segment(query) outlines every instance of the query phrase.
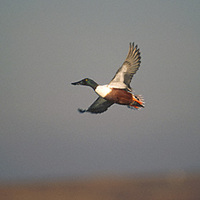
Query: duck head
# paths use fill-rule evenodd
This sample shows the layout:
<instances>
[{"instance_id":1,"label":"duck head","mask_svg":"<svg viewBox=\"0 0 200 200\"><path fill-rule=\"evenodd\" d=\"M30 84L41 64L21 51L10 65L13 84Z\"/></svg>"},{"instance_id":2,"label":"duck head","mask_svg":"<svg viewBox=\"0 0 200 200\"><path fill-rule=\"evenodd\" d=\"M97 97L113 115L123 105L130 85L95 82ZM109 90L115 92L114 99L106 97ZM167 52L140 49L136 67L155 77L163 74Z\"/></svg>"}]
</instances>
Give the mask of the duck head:
<instances>
[{"instance_id":1,"label":"duck head","mask_svg":"<svg viewBox=\"0 0 200 200\"><path fill-rule=\"evenodd\" d=\"M71 83L73 85L82 85L89 86L93 88L95 90L98 85L96 82L91 79L87 78L81 80L80 81Z\"/></svg>"}]
</instances>

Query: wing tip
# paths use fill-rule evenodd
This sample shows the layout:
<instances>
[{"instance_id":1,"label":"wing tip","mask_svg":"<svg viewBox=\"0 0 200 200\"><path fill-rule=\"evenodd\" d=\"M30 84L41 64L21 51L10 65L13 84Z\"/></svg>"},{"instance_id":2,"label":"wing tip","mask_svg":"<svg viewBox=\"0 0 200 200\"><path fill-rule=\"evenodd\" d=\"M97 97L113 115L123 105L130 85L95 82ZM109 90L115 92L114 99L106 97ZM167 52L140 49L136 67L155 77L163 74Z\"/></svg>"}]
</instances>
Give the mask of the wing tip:
<instances>
[{"instance_id":1,"label":"wing tip","mask_svg":"<svg viewBox=\"0 0 200 200\"><path fill-rule=\"evenodd\" d=\"M84 109L82 109L78 108L79 113L82 114L86 112L88 112L92 114L100 114L106 111L106 110L101 112L88 110Z\"/></svg>"},{"instance_id":2,"label":"wing tip","mask_svg":"<svg viewBox=\"0 0 200 200\"><path fill-rule=\"evenodd\" d=\"M130 43L129 53L128 51L127 59L129 57L133 57L138 56L139 58L139 55L141 60L141 58L140 53L141 55L140 50L141 49L137 47L139 46L137 45L134 46L134 41L132 44L130 41L129 45Z\"/></svg>"},{"instance_id":3,"label":"wing tip","mask_svg":"<svg viewBox=\"0 0 200 200\"><path fill-rule=\"evenodd\" d=\"M79 113L82 113L80 114L87 112L87 110L78 108Z\"/></svg>"}]
</instances>

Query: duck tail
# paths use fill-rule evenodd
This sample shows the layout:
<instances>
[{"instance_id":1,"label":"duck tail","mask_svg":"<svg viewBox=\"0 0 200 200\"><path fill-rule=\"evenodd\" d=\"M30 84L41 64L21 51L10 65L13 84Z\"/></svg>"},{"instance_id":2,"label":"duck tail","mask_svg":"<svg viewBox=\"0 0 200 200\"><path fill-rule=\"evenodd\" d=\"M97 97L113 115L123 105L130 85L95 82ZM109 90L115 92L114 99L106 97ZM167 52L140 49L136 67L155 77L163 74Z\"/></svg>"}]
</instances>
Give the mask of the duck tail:
<instances>
[{"instance_id":1,"label":"duck tail","mask_svg":"<svg viewBox=\"0 0 200 200\"><path fill-rule=\"evenodd\" d=\"M129 108L133 109L138 110L143 107L144 109L144 105L145 103L143 97L140 95L132 95L132 100L133 100L131 104L127 106L129 107L127 108Z\"/></svg>"}]
</instances>

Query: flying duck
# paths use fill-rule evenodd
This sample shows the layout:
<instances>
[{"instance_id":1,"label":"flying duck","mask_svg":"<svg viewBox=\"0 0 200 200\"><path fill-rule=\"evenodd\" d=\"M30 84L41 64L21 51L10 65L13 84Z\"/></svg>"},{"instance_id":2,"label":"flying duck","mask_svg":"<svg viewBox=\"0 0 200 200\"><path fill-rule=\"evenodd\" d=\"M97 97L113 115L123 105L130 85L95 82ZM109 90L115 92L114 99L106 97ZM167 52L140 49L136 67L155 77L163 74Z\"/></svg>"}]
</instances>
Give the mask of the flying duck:
<instances>
[{"instance_id":1,"label":"flying duck","mask_svg":"<svg viewBox=\"0 0 200 200\"><path fill-rule=\"evenodd\" d=\"M129 51L127 56L126 59L122 65L118 70L113 78L109 84L103 85L99 85L94 81L92 79L86 78L81 80L81 81L70 83L73 85L81 85L90 86L97 94L99 96L93 104L87 109L78 109L79 112L82 113L86 112L95 113L95 114L105 112L109 107L115 103L118 104L123 105L127 105L129 109L130 108L138 110L139 109L144 106L144 101L141 95L136 95L131 93L132 89L130 86L130 83L134 74L136 73L140 66L141 61L140 60L141 58L139 49L136 44L134 47L134 43L130 44Z\"/></svg>"}]
</instances>

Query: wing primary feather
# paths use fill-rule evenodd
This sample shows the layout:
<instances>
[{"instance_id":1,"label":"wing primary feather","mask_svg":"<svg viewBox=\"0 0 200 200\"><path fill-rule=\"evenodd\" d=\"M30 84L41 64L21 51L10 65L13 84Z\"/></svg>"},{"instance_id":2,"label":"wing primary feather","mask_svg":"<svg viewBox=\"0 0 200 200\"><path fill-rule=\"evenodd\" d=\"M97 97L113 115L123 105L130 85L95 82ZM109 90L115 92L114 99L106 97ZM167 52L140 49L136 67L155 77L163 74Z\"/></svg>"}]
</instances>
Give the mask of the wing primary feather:
<instances>
[{"instance_id":1,"label":"wing primary feather","mask_svg":"<svg viewBox=\"0 0 200 200\"><path fill-rule=\"evenodd\" d=\"M110 87L117 88L126 89L130 91L131 91L130 83L134 74L136 73L140 66L141 61L139 60L141 59L140 50L138 47L138 45L134 46L134 43L129 43L129 50L126 59L123 64L117 71L115 75L109 84Z\"/></svg>"},{"instance_id":2,"label":"wing primary feather","mask_svg":"<svg viewBox=\"0 0 200 200\"><path fill-rule=\"evenodd\" d=\"M106 111L112 104L113 106L113 102L108 101L102 98L103 97L98 97L88 109L80 109L79 107L78 111L81 113L89 112L95 114L101 113Z\"/></svg>"},{"instance_id":3,"label":"wing primary feather","mask_svg":"<svg viewBox=\"0 0 200 200\"><path fill-rule=\"evenodd\" d=\"M83 113L87 111L88 110L78 108L78 111L81 113Z\"/></svg>"}]
</instances>

